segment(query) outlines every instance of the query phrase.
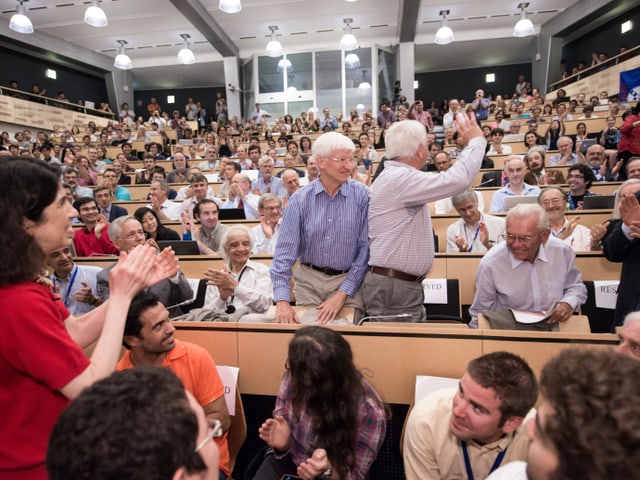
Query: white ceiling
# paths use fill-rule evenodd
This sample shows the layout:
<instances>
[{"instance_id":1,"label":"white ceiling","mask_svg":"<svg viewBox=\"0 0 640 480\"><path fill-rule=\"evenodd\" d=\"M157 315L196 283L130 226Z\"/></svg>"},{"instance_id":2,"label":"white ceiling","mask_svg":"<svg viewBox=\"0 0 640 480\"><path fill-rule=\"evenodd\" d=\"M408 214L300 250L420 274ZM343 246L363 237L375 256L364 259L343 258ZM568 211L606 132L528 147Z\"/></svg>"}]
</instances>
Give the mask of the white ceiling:
<instances>
[{"instance_id":1,"label":"white ceiling","mask_svg":"<svg viewBox=\"0 0 640 480\"><path fill-rule=\"evenodd\" d=\"M535 36L519 40L511 36L513 26L519 17L518 1L500 0L451 0L447 5L435 0L361 0L349 2L342 0L242 0L242 11L237 14L226 14L218 10L218 0L195 0L200 2L211 18L238 49L242 60L264 52L271 24L278 26L279 40L287 54L318 49L337 49L344 25L343 18L353 18L353 32L362 47L398 45L403 9L419 1L420 5L415 34L415 72L434 71L529 62L536 48ZM76 0L29 0L24 3L35 29L79 46L113 57L117 54L118 39L128 41L128 54L134 63L135 89L207 86L221 86L225 84L222 57L181 12L192 0L104 0L100 4L108 16L109 24L106 28L90 27L83 22L84 11L91 2ZM531 0L527 10L536 30L579 0ZM445 46L434 45L433 38L440 24L440 10L450 10L449 23L454 32L455 42ZM176 66L176 55L182 44L181 33L191 34L192 48L196 56L196 65ZM17 0L0 0L0 14L8 20L16 9ZM28 40L26 35L15 34L19 40Z\"/></svg>"}]
</instances>

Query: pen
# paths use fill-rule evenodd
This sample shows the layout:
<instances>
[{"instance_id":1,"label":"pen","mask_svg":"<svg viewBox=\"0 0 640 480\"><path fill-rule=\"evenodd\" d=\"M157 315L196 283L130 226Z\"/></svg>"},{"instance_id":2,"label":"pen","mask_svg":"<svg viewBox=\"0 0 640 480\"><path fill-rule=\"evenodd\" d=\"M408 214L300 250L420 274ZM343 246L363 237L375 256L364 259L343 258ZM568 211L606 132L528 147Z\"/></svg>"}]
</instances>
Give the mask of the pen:
<instances>
[{"instance_id":1,"label":"pen","mask_svg":"<svg viewBox=\"0 0 640 480\"><path fill-rule=\"evenodd\" d=\"M564 226L557 232L556 236L558 236L565 232L566 231L566 227Z\"/></svg>"}]
</instances>

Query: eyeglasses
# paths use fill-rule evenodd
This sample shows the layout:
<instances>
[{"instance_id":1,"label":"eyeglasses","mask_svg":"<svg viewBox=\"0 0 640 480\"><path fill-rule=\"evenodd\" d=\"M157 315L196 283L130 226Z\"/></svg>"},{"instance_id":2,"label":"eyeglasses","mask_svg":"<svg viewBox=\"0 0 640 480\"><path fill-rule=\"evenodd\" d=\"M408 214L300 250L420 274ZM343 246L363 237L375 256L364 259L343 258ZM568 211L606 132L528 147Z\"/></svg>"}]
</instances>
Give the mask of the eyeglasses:
<instances>
[{"instance_id":1,"label":"eyeglasses","mask_svg":"<svg viewBox=\"0 0 640 480\"><path fill-rule=\"evenodd\" d=\"M209 430L206 436L197 446L193 452L198 453L208 442L214 438L218 438L222 436L223 432L222 427L220 420L216 419L213 423L214 424L209 426Z\"/></svg>"},{"instance_id":2,"label":"eyeglasses","mask_svg":"<svg viewBox=\"0 0 640 480\"><path fill-rule=\"evenodd\" d=\"M533 236L518 236L510 234L505 233L501 235L503 236L502 237L506 242L511 243L515 242L516 240L520 243L524 245L526 245L531 244L534 239L538 237L538 234L537 234Z\"/></svg>"},{"instance_id":3,"label":"eyeglasses","mask_svg":"<svg viewBox=\"0 0 640 480\"><path fill-rule=\"evenodd\" d=\"M356 161L352 158L344 158L326 157L335 162L339 164L351 164L355 162Z\"/></svg>"},{"instance_id":4,"label":"eyeglasses","mask_svg":"<svg viewBox=\"0 0 640 480\"><path fill-rule=\"evenodd\" d=\"M567 176L567 179L584 179L585 177L584 175L580 174L575 174L571 175L571 174Z\"/></svg>"},{"instance_id":5,"label":"eyeglasses","mask_svg":"<svg viewBox=\"0 0 640 480\"><path fill-rule=\"evenodd\" d=\"M266 206L262 208L265 210L272 211L276 211L281 210L281 207L279 206Z\"/></svg>"}]
</instances>

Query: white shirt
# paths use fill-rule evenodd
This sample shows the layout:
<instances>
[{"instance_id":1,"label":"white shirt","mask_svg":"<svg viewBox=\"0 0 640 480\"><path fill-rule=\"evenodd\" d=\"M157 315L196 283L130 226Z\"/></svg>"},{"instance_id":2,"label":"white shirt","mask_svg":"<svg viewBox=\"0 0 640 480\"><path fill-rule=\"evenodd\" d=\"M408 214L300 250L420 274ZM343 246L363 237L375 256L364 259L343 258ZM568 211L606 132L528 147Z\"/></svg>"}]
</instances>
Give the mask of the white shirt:
<instances>
[{"instance_id":1,"label":"white shirt","mask_svg":"<svg viewBox=\"0 0 640 480\"><path fill-rule=\"evenodd\" d=\"M87 313L97 307L85 303L76 301L74 297L75 293L83 288L82 283L86 283L90 287L93 294L98 296L97 281L97 275L102 269L99 267L80 265L75 264L66 281L59 278L54 274L50 277L54 284L59 290L59 295L65 305L71 314L76 315L81 315Z\"/></svg>"},{"instance_id":2,"label":"white shirt","mask_svg":"<svg viewBox=\"0 0 640 480\"><path fill-rule=\"evenodd\" d=\"M179 221L181 217L182 205L181 203L177 203L167 199L163 203L160 208L165 215L170 219L175 221ZM150 209L154 209L150 203L145 206Z\"/></svg>"},{"instance_id":3,"label":"white shirt","mask_svg":"<svg viewBox=\"0 0 640 480\"><path fill-rule=\"evenodd\" d=\"M453 197L447 197L447 198L439 200L435 202L435 214L446 214L452 212L454 208L451 198ZM475 191L476 196L478 200L478 210L483 213L485 208L483 196L479 191Z\"/></svg>"},{"instance_id":4,"label":"white shirt","mask_svg":"<svg viewBox=\"0 0 640 480\"><path fill-rule=\"evenodd\" d=\"M470 252L484 252L488 250L479 239L479 223L475 225L469 225L461 218L448 227L447 232L447 252L461 252L455 241L456 236L464 238L466 243L471 246ZM505 225L505 219L503 218L490 215L482 215L480 221L485 223L488 230L489 240L492 245L496 245L503 240L501 235L504 233Z\"/></svg>"},{"instance_id":5,"label":"white shirt","mask_svg":"<svg viewBox=\"0 0 640 480\"><path fill-rule=\"evenodd\" d=\"M280 228L282 221L281 217L275 227L274 232L271 238L266 238L261 225L257 225L251 229L252 235L254 239L254 248L252 253L257 254L272 254L275 252L275 248Z\"/></svg>"},{"instance_id":6,"label":"white shirt","mask_svg":"<svg viewBox=\"0 0 640 480\"><path fill-rule=\"evenodd\" d=\"M248 193L243 201L245 216L246 219L259 219L258 204L259 196L252 193ZM238 196L233 200L229 199L225 205L221 208L229 209L227 208L239 208L240 197Z\"/></svg>"}]
</instances>

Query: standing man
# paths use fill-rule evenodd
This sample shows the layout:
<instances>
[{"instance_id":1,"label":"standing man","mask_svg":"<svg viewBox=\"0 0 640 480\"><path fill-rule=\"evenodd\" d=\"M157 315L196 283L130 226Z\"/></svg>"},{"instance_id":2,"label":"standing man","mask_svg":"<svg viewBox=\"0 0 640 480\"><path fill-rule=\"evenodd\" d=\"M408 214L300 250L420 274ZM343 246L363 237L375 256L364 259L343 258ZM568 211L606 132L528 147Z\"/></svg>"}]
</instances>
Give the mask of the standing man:
<instances>
[{"instance_id":1,"label":"standing man","mask_svg":"<svg viewBox=\"0 0 640 480\"><path fill-rule=\"evenodd\" d=\"M84 197L74 202L74 208L78 211L80 219L85 227L75 231L73 240L76 256L107 255L118 255L118 250L109 237L107 232L108 222L104 215L100 214L96 201L92 198L88 197Z\"/></svg>"},{"instance_id":2,"label":"standing man","mask_svg":"<svg viewBox=\"0 0 640 480\"><path fill-rule=\"evenodd\" d=\"M97 283L97 274L102 269L98 267L74 264L72 253L68 246L55 251L47 256L47 264L54 270L50 278L59 297L72 315L82 315L101 305L103 300L98 296Z\"/></svg>"},{"instance_id":3,"label":"standing man","mask_svg":"<svg viewBox=\"0 0 640 480\"><path fill-rule=\"evenodd\" d=\"M387 160L383 171L371 188L369 215L369 241L370 253L369 266L362 289L366 314L375 316L411 313L413 321L425 321L424 296L421 281L431 268L434 257L434 247L428 203L459 193L468 187L480 168L486 144L479 126L468 117L460 114L457 119L458 133L464 137L467 146L450 169L441 173L425 172L420 170L425 164L428 157L425 127L417 121L410 120L394 123L389 129L385 139ZM404 194L398 195L400 189Z\"/></svg>"},{"instance_id":4,"label":"standing man","mask_svg":"<svg viewBox=\"0 0 640 480\"><path fill-rule=\"evenodd\" d=\"M324 117L320 120L320 131L323 132L327 129L327 131L335 131L338 127L338 122L335 117L331 116L329 108L325 107L323 110Z\"/></svg>"},{"instance_id":5,"label":"standing man","mask_svg":"<svg viewBox=\"0 0 640 480\"><path fill-rule=\"evenodd\" d=\"M273 116L265 110L261 109L261 105L260 103L256 103L255 105L255 109L249 116L248 120L254 120L256 125L260 125L263 117L266 118L270 118Z\"/></svg>"},{"instance_id":6,"label":"standing man","mask_svg":"<svg viewBox=\"0 0 640 480\"><path fill-rule=\"evenodd\" d=\"M380 112L377 117L377 126L380 128L386 128L396 121L395 113L390 109L388 102L383 102L380 106Z\"/></svg>"},{"instance_id":7,"label":"standing man","mask_svg":"<svg viewBox=\"0 0 640 480\"><path fill-rule=\"evenodd\" d=\"M516 460L526 460L529 443L524 423L534 416L533 407L537 399L538 387L535 376L528 364L519 356L506 352L492 352L471 361L456 390L450 389L437 390L416 403L407 420L403 450L405 471L407 480L475 479L484 479L501 465Z\"/></svg>"},{"instance_id":8,"label":"standing man","mask_svg":"<svg viewBox=\"0 0 640 480\"><path fill-rule=\"evenodd\" d=\"M322 134L314 143L311 151L320 169L320 177L291 197L286 208L271 268L276 306L276 321L280 323L299 323L298 318L290 304L290 283L292 275L296 280L294 292L297 305L315 305L318 312L317 320L323 324L333 320L344 305L361 310L355 314L361 315L362 303L359 289L365 275L368 257L367 231L368 188L361 183L350 180L354 145L351 140L336 132ZM301 264L293 274L292 268L297 260Z\"/></svg>"},{"instance_id":9,"label":"standing man","mask_svg":"<svg viewBox=\"0 0 640 480\"><path fill-rule=\"evenodd\" d=\"M455 120L457 116L459 109L459 103L458 99L450 99L449 104L449 111L443 115L443 129L450 128L454 128L455 132Z\"/></svg>"},{"instance_id":10,"label":"standing man","mask_svg":"<svg viewBox=\"0 0 640 480\"><path fill-rule=\"evenodd\" d=\"M175 339L173 335L175 328L170 321L169 312L153 293L143 291L133 299L127 315L124 331L123 343L126 348L123 358L117 364L116 371L145 366L155 366L169 369L182 381L186 390L191 393L202 407L208 424L212 425L219 420L224 435L212 439L217 443L220 456L219 467L221 471L219 477L225 479L230 475L229 466L229 453L226 433L230 426L230 418L224 396L225 388L219 375L214 361L208 352L200 346Z\"/></svg>"},{"instance_id":11,"label":"standing man","mask_svg":"<svg viewBox=\"0 0 640 480\"><path fill-rule=\"evenodd\" d=\"M478 89L475 93L475 98L471 104L471 108L475 115L477 123L480 124L482 120L487 120L489 114L490 100L484 97L484 90Z\"/></svg>"}]
</instances>

